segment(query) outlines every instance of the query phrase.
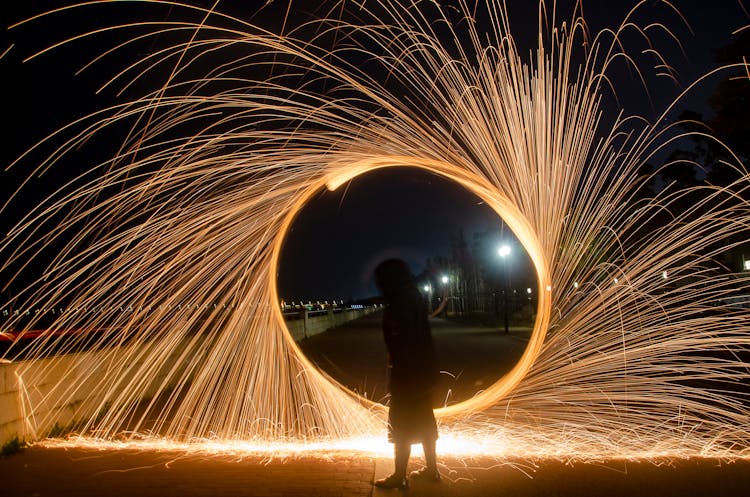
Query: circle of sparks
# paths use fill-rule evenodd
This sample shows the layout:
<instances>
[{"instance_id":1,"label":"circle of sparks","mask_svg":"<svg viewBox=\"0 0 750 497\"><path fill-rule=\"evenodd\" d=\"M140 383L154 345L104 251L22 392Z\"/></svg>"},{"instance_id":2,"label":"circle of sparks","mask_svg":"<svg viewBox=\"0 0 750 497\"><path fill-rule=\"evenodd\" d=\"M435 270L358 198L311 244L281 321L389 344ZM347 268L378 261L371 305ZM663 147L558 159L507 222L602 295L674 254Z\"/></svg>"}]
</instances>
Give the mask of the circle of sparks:
<instances>
[{"instance_id":1,"label":"circle of sparks","mask_svg":"<svg viewBox=\"0 0 750 497\"><path fill-rule=\"evenodd\" d=\"M617 28L590 36L577 9L566 24L540 15L539 44L528 63L518 54L503 1L456 2L453 9L422 1L334 2L322 18L274 33L218 10L169 1L140 2L88 2L39 15L52 16L88 8L154 7L160 20L93 28L50 46L90 42L99 36L129 33L83 68L92 72L103 60L130 60L101 89L136 96L74 122L45 139L11 166L18 168L52 146L28 177L81 160L77 151L98 140L116 143L117 150L61 187L11 229L0 245L0 269L6 283L47 258L44 274L9 300L12 326L31 308L31 325L54 312L50 333L37 340L15 371L30 431L40 437L63 418L81 432L107 440L150 435L173 441L325 442L365 438L384 432L383 410L340 388L309 363L288 334L277 305L276 274L280 245L292 219L315 190L337 187L356 176L381 167L412 166L435 172L474 192L503 217L529 253L538 273L538 313L532 340L514 370L474 399L440 410L442 439L468 441L496 453L587 457L683 455L746 457L750 439L747 351L750 341L747 312L731 299L750 293L749 274L729 271L718 261L749 234L748 173L738 159L733 162L738 178L726 187L665 188L647 195L641 167L674 142L690 135L666 119L674 103L652 122L635 117L606 119L601 98L618 84L608 78L609 67L622 60L641 79L644 69L624 50L632 35L644 42L643 53L655 57L657 74L672 74L648 38L653 31L671 35L661 23L638 24L639 2ZM153 47L143 57L134 56L144 44ZM741 61L722 70L748 69ZM49 349L70 354L49 357Z\"/></svg>"},{"instance_id":2,"label":"circle of sparks","mask_svg":"<svg viewBox=\"0 0 750 497\"><path fill-rule=\"evenodd\" d=\"M436 413L438 419L464 416L496 404L518 384L531 367L541 349L551 314L550 281L543 252L537 241L533 230L513 204L485 180L465 170L439 161L422 159L406 156L383 156L363 159L333 172L321 180L331 192L358 175L384 167L407 166L416 167L450 179L478 196L504 220L527 251L537 273L538 291L537 317L527 347L513 368L492 385L470 399L438 409ZM307 191L302 193L290 209L276 239L271 262L272 279L269 283L272 294L277 295L275 276L278 272L278 261L283 242L289 227L299 211L319 189L319 185L311 184ZM310 369L315 369L292 339L291 345L301 361L306 362ZM283 315L279 309L276 316L281 328L285 327ZM363 397L362 402L369 403Z\"/></svg>"}]
</instances>

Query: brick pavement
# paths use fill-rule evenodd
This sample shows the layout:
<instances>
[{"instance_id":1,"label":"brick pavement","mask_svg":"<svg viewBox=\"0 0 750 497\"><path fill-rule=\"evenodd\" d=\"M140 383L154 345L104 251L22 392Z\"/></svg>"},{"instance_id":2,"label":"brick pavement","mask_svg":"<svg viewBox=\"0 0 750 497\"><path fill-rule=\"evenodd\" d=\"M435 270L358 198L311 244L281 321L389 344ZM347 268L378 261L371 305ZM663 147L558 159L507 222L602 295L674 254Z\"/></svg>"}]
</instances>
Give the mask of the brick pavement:
<instances>
[{"instance_id":1,"label":"brick pavement","mask_svg":"<svg viewBox=\"0 0 750 497\"><path fill-rule=\"evenodd\" d=\"M126 497L255 496L281 497L304 496L329 497L355 497L371 495L375 463L373 458L360 455L331 454L319 457L307 456L269 459L259 455L238 456L189 454L177 452L151 451L132 449L107 449L47 447L34 446L14 455L0 459L0 497L88 496Z\"/></svg>"},{"instance_id":2,"label":"brick pavement","mask_svg":"<svg viewBox=\"0 0 750 497\"><path fill-rule=\"evenodd\" d=\"M257 455L225 456L145 451L131 449L105 450L37 446L0 460L0 497L91 496L123 497L186 496L289 497L293 496L348 497L417 497L552 496L719 497L748 496L750 487L750 459L727 463L706 459L681 460L658 464L617 460L595 463L565 463L557 460L531 461L522 459L499 461L486 457L470 459L441 458L441 471L444 476L442 483L413 482L408 491L373 489L370 482L391 472L392 462L388 459L352 453L267 459Z\"/></svg>"}]
</instances>

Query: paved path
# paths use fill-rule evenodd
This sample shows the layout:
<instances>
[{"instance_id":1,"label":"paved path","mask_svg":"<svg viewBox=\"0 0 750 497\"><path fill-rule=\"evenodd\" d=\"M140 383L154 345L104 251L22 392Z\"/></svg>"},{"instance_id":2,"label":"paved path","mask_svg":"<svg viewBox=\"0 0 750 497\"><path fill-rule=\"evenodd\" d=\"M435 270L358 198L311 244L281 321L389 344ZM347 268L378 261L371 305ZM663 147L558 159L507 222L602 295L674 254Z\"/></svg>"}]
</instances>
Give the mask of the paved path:
<instances>
[{"instance_id":1,"label":"paved path","mask_svg":"<svg viewBox=\"0 0 750 497\"><path fill-rule=\"evenodd\" d=\"M658 463L621 461L567 464L557 460L500 460L489 458L457 459L441 457L442 483L415 482L407 492L374 489L371 482L392 472L392 460L355 452L297 455L292 457L268 459L258 455L229 456L129 449L107 450L34 446L17 454L0 459L0 497L95 496L120 497L192 496L325 497L393 496L468 497L476 496L675 497L729 497L750 495L750 459L727 464L714 460L682 460ZM454 376L445 375L444 388L452 391L451 401L471 395L500 376L511 367L525 346L528 330L513 329L508 336L496 330L456 325L435 319L432 324L441 367ZM385 352L380 334L379 317L374 316L308 340L304 347L332 374L353 388L360 388L374 399L385 394ZM420 459L412 459L412 469L419 467Z\"/></svg>"},{"instance_id":2,"label":"paved path","mask_svg":"<svg viewBox=\"0 0 750 497\"><path fill-rule=\"evenodd\" d=\"M269 461L260 456L245 457L190 455L178 452L141 451L132 449L112 450L48 448L32 447L22 452L0 460L0 496L16 497L77 496L137 497L242 496L306 496L337 497L371 495L375 463L371 458L348 455L279 459Z\"/></svg>"},{"instance_id":3,"label":"paved path","mask_svg":"<svg viewBox=\"0 0 750 497\"><path fill-rule=\"evenodd\" d=\"M508 334L496 329L463 325L441 319L431 319L431 325L440 368L443 372L437 400L439 405L455 403L472 397L480 390L492 384L513 367L525 349L530 332L529 328L512 328ZM312 337L302 342L301 346L306 355L342 384L372 400L381 401L386 394L386 351L382 336L381 325L382 315L378 313L346 324L340 327Z\"/></svg>"},{"instance_id":4,"label":"paved path","mask_svg":"<svg viewBox=\"0 0 750 497\"><path fill-rule=\"evenodd\" d=\"M287 497L317 496L324 497L394 496L415 497L531 496L612 497L624 496L641 497L719 497L748 496L750 487L750 460L721 464L713 460L674 461L670 464L618 461L566 464L560 461L494 460L487 458L464 460L442 459L441 470L445 478L439 483L414 482L408 491L373 489L372 479L388 474L392 467L392 461L354 454L306 455L268 461L259 456L186 455L174 452L48 448L32 447L21 453L0 459L0 497L91 496L124 497L218 496Z\"/></svg>"}]
</instances>

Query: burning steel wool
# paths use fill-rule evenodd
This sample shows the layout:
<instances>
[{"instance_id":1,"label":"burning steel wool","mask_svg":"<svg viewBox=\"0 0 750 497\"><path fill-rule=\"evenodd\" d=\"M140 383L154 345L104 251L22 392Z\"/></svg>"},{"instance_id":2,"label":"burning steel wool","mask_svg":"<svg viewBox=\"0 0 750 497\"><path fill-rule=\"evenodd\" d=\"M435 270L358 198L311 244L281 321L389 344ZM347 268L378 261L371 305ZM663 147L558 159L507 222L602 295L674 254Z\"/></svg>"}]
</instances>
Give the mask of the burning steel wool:
<instances>
[{"instance_id":1,"label":"burning steel wool","mask_svg":"<svg viewBox=\"0 0 750 497\"><path fill-rule=\"evenodd\" d=\"M75 152L103 139L112 145L110 155L60 187L7 232L0 246L3 282L10 284L54 248L43 275L12 297L6 308L62 309L18 365L29 432L40 436L64 418L89 442L239 448L360 447L385 434L384 409L334 383L302 354L288 332L278 304L276 278L282 241L296 215L321 188L337 189L359 175L390 166L408 166L433 172L476 194L497 212L528 252L537 273L538 306L531 340L514 369L472 399L439 410L442 453L594 457L747 457L750 435L747 350L750 343L748 312L731 305L730 297L748 292L748 273L731 273L718 262L722 253L749 236L748 173L737 159L738 180L726 187L665 188L646 197L642 166L684 134L677 122L664 120L671 107L652 123L636 117L608 116L601 99L619 83L607 77L611 64L624 59L638 75L643 69L628 54L624 36L669 32L663 24L640 25L635 18L645 2L636 5L618 27L591 36L578 9L563 23L540 4L539 45L526 61L513 39L513 23L502 0L457 0L450 8L423 1L341 1L311 21L273 31L213 8L166 1L85 3L44 13L11 28L20 29L61 16L86 15L87 9L153 9L153 19L95 28L51 43L32 58L71 45L97 46L99 54L84 71L119 64L103 87L136 96L91 114L47 137L11 167L29 169L28 177L60 167ZM51 150L43 162L28 164L35 150ZM5 205L6 212L27 193L23 187Z\"/></svg>"}]
</instances>

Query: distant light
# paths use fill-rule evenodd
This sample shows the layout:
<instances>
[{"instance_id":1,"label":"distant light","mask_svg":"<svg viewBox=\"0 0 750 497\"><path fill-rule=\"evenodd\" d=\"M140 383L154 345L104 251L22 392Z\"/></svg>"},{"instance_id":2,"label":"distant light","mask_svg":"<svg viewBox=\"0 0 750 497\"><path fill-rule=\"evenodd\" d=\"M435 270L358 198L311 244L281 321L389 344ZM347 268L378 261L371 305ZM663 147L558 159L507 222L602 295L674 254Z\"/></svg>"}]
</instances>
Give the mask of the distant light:
<instances>
[{"instance_id":1,"label":"distant light","mask_svg":"<svg viewBox=\"0 0 750 497\"><path fill-rule=\"evenodd\" d=\"M551 292L552 287L549 285L546 286L546 291L549 292Z\"/></svg>"},{"instance_id":2,"label":"distant light","mask_svg":"<svg viewBox=\"0 0 750 497\"><path fill-rule=\"evenodd\" d=\"M531 288L527 288L526 290L527 294L531 294L532 293L532 289Z\"/></svg>"},{"instance_id":3,"label":"distant light","mask_svg":"<svg viewBox=\"0 0 750 497\"><path fill-rule=\"evenodd\" d=\"M619 282L618 278L614 278L614 284L618 284Z\"/></svg>"},{"instance_id":4,"label":"distant light","mask_svg":"<svg viewBox=\"0 0 750 497\"><path fill-rule=\"evenodd\" d=\"M580 288L579 287L579 283L577 281L573 283L573 287L576 289Z\"/></svg>"},{"instance_id":5,"label":"distant light","mask_svg":"<svg viewBox=\"0 0 750 497\"><path fill-rule=\"evenodd\" d=\"M668 280L668 273L666 270L662 272L662 278L666 280L667 278Z\"/></svg>"},{"instance_id":6,"label":"distant light","mask_svg":"<svg viewBox=\"0 0 750 497\"><path fill-rule=\"evenodd\" d=\"M744 269L750 271L750 259L744 261Z\"/></svg>"},{"instance_id":7,"label":"distant light","mask_svg":"<svg viewBox=\"0 0 750 497\"><path fill-rule=\"evenodd\" d=\"M447 275L443 275L441 278L441 280L443 284L447 284L449 281L449 277Z\"/></svg>"},{"instance_id":8,"label":"distant light","mask_svg":"<svg viewBox=\"0 0 750 497\"><path fill-rule=\"evenodd\" d=\"M430 292L431 289L429 285L424 285L423 289L424 289L425 292Z\"/></svg>"},{"instance_id":9,"label":"distant light","mask_svg":"<svg viewBox=\"0 0 750 497\"><path fill-rule=\"evenodd\" d=\"M500 246L498 250L498 254L499 256L504 258L510 254L511 252L511 248L509 245L505 244L501 246Z\"/></svg>"}]
</instances>

